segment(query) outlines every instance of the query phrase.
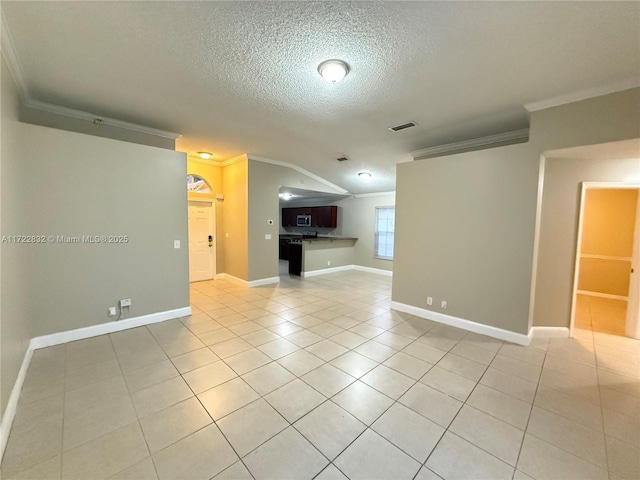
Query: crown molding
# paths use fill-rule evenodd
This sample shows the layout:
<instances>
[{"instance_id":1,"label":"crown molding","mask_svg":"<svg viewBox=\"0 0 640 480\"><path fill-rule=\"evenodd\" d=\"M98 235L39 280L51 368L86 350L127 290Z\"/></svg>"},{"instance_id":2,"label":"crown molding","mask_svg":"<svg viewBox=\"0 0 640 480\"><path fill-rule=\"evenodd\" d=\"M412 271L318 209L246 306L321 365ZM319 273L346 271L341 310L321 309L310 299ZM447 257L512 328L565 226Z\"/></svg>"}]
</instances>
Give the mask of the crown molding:
<instances>
[{"instance_id":1,"label":"crown molding","mask_svg":"<svg viewBox=\"0 0 640 480\"><path fill-rule=\"evenodd\" d=\"M487 148L493 145L502 145L508 143L523 143L529 138L529 129L524 129L493 135L447 144L435 146L411 152L410 155L415 159L419 158L432 157L463 152L480 148Z\"/></svg>"},{"instance_id":2,"label":"crown molding","mask_svg":"<svg viewBox=\"0 0 640 480\"><path fill-rule=\"evenodd\" d=\"M630 89L640 87L640 79L634 77L619 82L615 82L604 86L587 89L539 101L524 104L524 108L529 112L533 112L571 103Z\"/></svg>"},{"instance_id":3,"label":"crown molding","mask_svg":"<svg viewBox=\"0 0 640 480\"><path fill-rule=\"evenodd\" d=\"M332 183L327 180L312 173L299 166L285 162L279 161L257 156L249 155L248 159L279 166L286 167L292 169L313 179L343 194L349 194L348 191Z\"/></svg>"},{"instance_id":4,"label":"crown molding","mask_svg":"<svg viewBox=\"0 0 640 480\"><path fill-rule=\"evenodd\" d=\"M108 125L113 127L125 129L150 135L173 139L181 138L181 134L162 130L134 123L120 120L88 112L57 105L29 98L23 101L25 107L60 115L74 118L91 122L98 125Z\"/></svg>"},{"instance_id":5,"label":"crown molding","mask_svg":"<svg viewBox=\"0 0 640 480\"><path fill-rule=\"evenodd\" d=\"M27 84L25 80L22 67L6 22L4 14L0 8L1 27L0 28L1 45L2 55L6 60L17 87L21 101L25 107L46 112L78 119L91 122L98 125L107 125L118 128L126 129L146 134L175 140L181 136L181 134L162 130L97 114L61 106L31 98Z\"/></svg>"},{"instance_id":6,"label":"crown molding","mask_svg":"<svg viewBox=\"0 0 640 480\"><path fill-rule=\"evenodd\" d=\"M224 167L237 163L247 160L248 160L248 158L247 154L241 154L234 157L228 159L224 161L219 164L220 166Z\"/></svg>"},{"instance_id":7,"label":"crown molding","mask_svg":"<svg viewBox=\"0 0 640 480\"><path fill-rule=\"evenodd\" d=\"M28 89L22 72L23 72L21 64L15 50L15 46L6 23L4 13L0 6L0 18L1 22L0 31L0 48L2 55L6 60L11 74L16 84L20 98L24 102L28 97Z\"/></svg>"},{"instance_id":8,"label":"crown molding","mask_svg":"<svg viewBox=\"0 0 640 480\"><path fill-rule=\"evenodd\" d=\"M376 192L360 194L354 194L353 197L358 198L367 198L376 197L391 196L395 196L396 192L394 191L390 191L386 192Z\"/></svg>"}]
</instances>

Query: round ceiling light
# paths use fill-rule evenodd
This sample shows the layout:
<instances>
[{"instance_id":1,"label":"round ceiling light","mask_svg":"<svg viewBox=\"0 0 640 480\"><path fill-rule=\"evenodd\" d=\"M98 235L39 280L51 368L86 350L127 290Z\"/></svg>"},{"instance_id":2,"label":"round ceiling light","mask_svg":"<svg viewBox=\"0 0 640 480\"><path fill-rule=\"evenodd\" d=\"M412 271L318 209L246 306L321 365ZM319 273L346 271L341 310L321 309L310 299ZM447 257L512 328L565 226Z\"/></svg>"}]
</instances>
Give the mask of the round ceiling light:
<instances>
[{"instance_id":1,"label":"round ceiling light","mask_svg":"<svg viewBox=\"0 0 640 480\"><path fill-rule=\"evenodd\" d=\"M366 181L372 178L372 176L370 173L366 172L359 172L358 175L360 179Z\"/></svg>"},{"instance_id":2,"label":"round ceiling light","mask_svg":"<svg viewBox=\"0 0 640 480\"><path fill-rule=\"evenodd\" d=\"M200 151L202 152L197 152L197 153L201 158L206 160L212 157L212 155L210 152L206 152Z\"/></svg>"},{"instance_id":3,"label":"round ceiling light","mask_svg":"<svg viewBox=\"0 0 640 480\"><path fill-rule=\"evenodd\" d=\"M339 82L346 76L349 71L349 67L344 61L338 60L333 59L322 62L318 67L318 71L321 76L328 82L334 84Z\"/></svg>"}]
</instances>

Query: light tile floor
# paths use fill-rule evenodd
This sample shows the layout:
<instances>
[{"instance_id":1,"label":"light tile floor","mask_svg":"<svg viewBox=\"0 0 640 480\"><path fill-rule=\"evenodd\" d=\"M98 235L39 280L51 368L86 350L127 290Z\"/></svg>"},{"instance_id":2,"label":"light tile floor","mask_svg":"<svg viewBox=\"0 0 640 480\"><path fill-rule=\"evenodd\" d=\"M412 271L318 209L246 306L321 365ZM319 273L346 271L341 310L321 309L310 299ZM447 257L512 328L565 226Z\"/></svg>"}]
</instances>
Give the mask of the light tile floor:
<instances>
[{"instance_id":1,"label":"light tile floor","mask_svg":"<svg viewBox=\"0 0 640 480\"><path fill-rule=\"evenodd\" d=\"M638 341L580 329L574 339L538 339L525 348L389 310L390 278L354 271L303 279L284 277L279 285L248 289L222 279L192 285L193 316L36 351L28 372L2 466L3 479L244 479L339 479L499 479L640 478L640 390Z\"/></svg>"},{"instance_id":2,"label":"light tile floor","mask_svg":"<svg viewBox=\"0 0 640 480\"><path fill-rule=\"evenodd\" d=\"M627 307L627 301L579 294L577 296L575 325L580 328L614 335L625 336L625 330Z\"/></svg>"}]
</instances>

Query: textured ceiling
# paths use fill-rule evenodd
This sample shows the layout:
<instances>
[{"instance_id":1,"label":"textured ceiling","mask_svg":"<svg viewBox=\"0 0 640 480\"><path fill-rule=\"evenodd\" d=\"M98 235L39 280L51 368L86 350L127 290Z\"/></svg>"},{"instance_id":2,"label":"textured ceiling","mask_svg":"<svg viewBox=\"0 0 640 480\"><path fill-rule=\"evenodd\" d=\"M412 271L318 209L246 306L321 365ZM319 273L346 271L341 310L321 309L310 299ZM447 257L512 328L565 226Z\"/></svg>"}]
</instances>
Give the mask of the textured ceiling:
<instances>
[{"instance_id":1,"label":"textured ceiling","mask_svg":"<svg viewBox=\"0 0 640 480\"><path fill-rule=\"evenodd\" d=\"M176 147L191 154L199 149L213 152L215 161L246 153L296 164L354 193L395 190L395 163L412 160L408 152L426 147L527 127L524 104L640 77L640 2L628 2L216 2L3 2L2 7L31 98L183 134ZM317 74L317 64L329 58L339 58L350 64L352 70L342 83L330 86ZM412 120L420 126L396 134L386 127ZM374 178L365 184L354 175L361 170L372 171ZM351 161L339 163L334 158L346 154Z\"/></svg>"}]
</instances>

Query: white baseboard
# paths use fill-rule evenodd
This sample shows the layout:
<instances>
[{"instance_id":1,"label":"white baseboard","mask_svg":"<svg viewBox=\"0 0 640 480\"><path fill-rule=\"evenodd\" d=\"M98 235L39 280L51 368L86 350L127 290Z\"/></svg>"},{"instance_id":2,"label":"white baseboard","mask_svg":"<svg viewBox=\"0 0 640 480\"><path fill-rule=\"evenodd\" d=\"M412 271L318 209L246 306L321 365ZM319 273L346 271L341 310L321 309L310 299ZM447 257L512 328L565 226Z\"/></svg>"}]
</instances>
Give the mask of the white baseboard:
<instances>
[{"instance_id":1,"label":"white baseboard","mask_svg":"<svg viewBox=\"0 0 640 480\"><path fill-rule=\"evenodd\" d=\"M341 266L324 269L316 270L301 272L301 276L306 278L321 275L335 273L354 269L353 268L353 265L344 265L346 266Z\"/></svg>"},{"instance_id":2,"label":"white baseboard","mask_svg":"<svg viewBox=\"0 0 640 480\"><path fill-rule=\"evenodd\" d=\"M386 276L392 276L393 272L386 270L363 266L357 265L347 265L343 266L335 267L330 268L310 271L302 272L301 277L310 277L327 274L350 270L354 270L378 274Z\"/></svg>"},{"instance_id":3,"label":"white baseboard","mask_svg":"<svg viewBox=\"0 0 640 480\"><path fill-rule=\"evenodd\" d=\"M281 277L272 277L249 281L233 276L229 274L224 273L216 275L216 279L221 278L227 279L234 282L247 287L256 287L271 284L279 283Z\"/></svg>"},{"instance_id":4,"label":"white baseboard","mask_svg":"<svg viewBox=\"0 0 640 480\"><path fill-rule=\"evenodd\" d=\"M111 333L150 324L191 315L191 307L185 307L112 322L109 322L93 326L32 338L29 344L7 405L0 424L0 461L4 453L6 444L16 412L20 394L34 350L38 349Z\"/></svg>"},{"instance_id":5,"label":"white baseboard","mask_svg":"<svg viewBox=\"0 0 640 480\"><path fill-rule=\"evenodd\" d=\"M569 327L557 327L539 326L535 326L531 328L529 335L530 338L569 338Z\"/></svg>"},{"instance_id":6,"label":"white baseboard","mask_svg":"<svg viewBox=\"0 0 640 480\"><path fill-rule=\"evenodd\" d=\"M578 294L603 298L609 299L620 300L628 301L629 297L625 296L610 294L598 292L587 291L581 290L577 290L576 293Z\"/></svg>"},{"instance_id":7,"label":"white baseboard","mask_svg":"<svg viewBox=\"0 0 640 480\"><path fill-rule=\"evenodd\" d=\"M264 279L255 280L247 282L248 287L255 287L272 284L279 283L280 279L279 275L278 277L262 278Z\"/></svg>"},{"instance_id":8,"label":"white baseboard","mask_svg":"<svg viewBox=\"0 0 640 480\"><path fill-rule=\"evenodd\" d=\"M375 268L358 265L353 265L353 269L355 270L387 276L393 276L393 271Z\"/></svg>"},{"instance_id":9,"label":"white baseboard","mask_svg":"<svg viewBox=\"0 0 640 480\"><path fill-rule=\"evenodd\" d=\"M522 345L528 345L530 341L529 335L522 334L478 323L468 320L452 316L397 302L391 301L391 307L392 309L411 314L423 318L480 334Z\"/></svg>"},{"instance_id":10,"label":"white baseboard","mask_svg":"<svg viewBox=\"0 0 640 480\"><path fill-rule=\"evenodd\" d=\"M223 274L218 274L221 276L216 276L216 278L225 279L236 283L240 285L247 286L249 282L245 280L226 273L221 273Z\"/></svg>"},{"instance_id":11,"label":"white baseboard","mask_svg":"<svg viewBox=\"0 0 640 480\"><path fill-rule=\"evenodd\" d=\"M191 315L191 307L184 307L182 308L116 321L101 324L58 333L32 338L30 344L29 348L33 350L78 340L116 332L128 329Z\"/></svg>"},{"instance_id":12,"label":"white baseboard","mask_svg":"<svg viewBox=\"0 0 640 480\"><path fill-rule=\"evenodd\" d=\"M2 460L8 439L15 416L20 395L31 359L34 351L29 346L26 352L20 369L12 390L0 424L0 461Z\"/></svg>"}]
</instances>

